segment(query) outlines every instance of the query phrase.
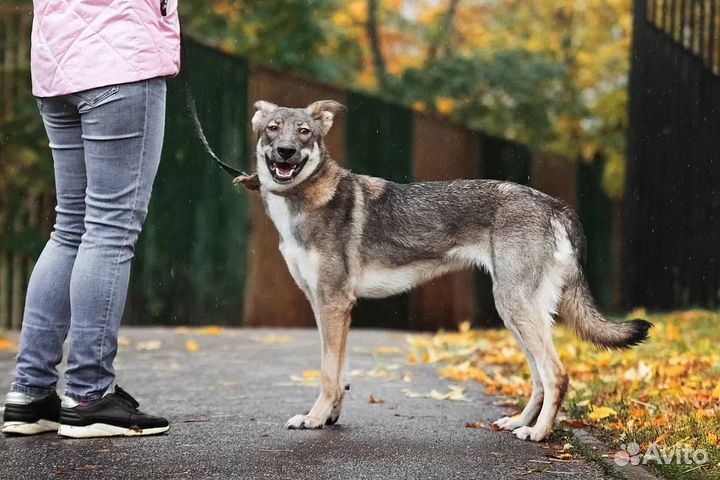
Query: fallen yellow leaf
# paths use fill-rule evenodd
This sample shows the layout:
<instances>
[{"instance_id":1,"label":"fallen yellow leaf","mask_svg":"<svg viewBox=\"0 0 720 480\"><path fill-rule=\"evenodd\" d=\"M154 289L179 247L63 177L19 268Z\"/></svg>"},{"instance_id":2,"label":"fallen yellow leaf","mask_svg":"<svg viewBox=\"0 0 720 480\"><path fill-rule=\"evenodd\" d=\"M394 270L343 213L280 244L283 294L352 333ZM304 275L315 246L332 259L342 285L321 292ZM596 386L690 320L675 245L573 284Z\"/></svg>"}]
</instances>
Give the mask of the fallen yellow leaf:
<instances>
[{"instance_id":1,"label":"fallen yellow leaf","mask_svg":"<svg viewBox=\"0 0 720 480\"><path fill-rule=\"evenodd\" d=\"M306 370L300 375L291 375L290 379L295 383L302 386L312 387L316 387L320 386L321 372L317 370Z\"/></svg>"},{"instance_id":2,"label":"fallen yellow leaf","mask_svg":"<svg viewBox=\"0 0 720 480\"><path fill-rule=\"evenodd\" d=\"M195 352L199 350L200 347L199 347L198 343L192 340L188 340L185 346L187 351L191 352Z\"/></svg>"},{"instance_id":3,"label":"fallen yellow leaf","mask_svg":"<svg viewBox=\"0 0 720 480\"><path fill-rule=\"evenodd\" d=\"M599 420L604 419L611 416L617 415L617 411L612 408L608 407L595 407L588 415L589 420Z\"/></svg>"},{"instance_id":4,"label":"fallen yellow leaf","mask_svg":"<svg viewBox=\"0 0 720 480\"><path fill-rule=\"evenodd\" d=\"M668 324L667 327L666 334L666 338L670 341L676 341L681 338L680 330L676 325L672 324Z\"/></svg>"},{"instance_id":5,"label":"fallen yellow leaf","mask_svg":"<svg viewBox=\"0 0 720 480\"><path fill-rule=\"evenodd\" d=\"M400 348L392 346L379 346L374 349L374 353L382 355L399 354L403 352Z\"/></svg>"},{"instance_id":6,"label":"fallen yellow leaf","mask_svg":"<svg viewBox=\"0 0 720 480\"><path fill-rule=\"evenodd\" d=\"M438 400L463 401L469 401L464 395L465 388L457 386L450 386L450 391L446 393L442 393L434 389L427 393L419 393L406 389L402 390L406 397L411 398L423 397Z\"/></svg>"},{"instance_id":7,"label":"fallen yellow leaf","mask_svg":"<svg viewBox=\"0 0 720 480\"><path fill-rule=\"evenodd\" d=\"M712 393L712 397L716 399L720 399L720 381L715 387Z\"/></svg>"},{"instance_id":8,"label":"fallen yellow leaf","mask_svg":"<svg viewBox=\"0 0 720 480\"><path fill-rule=\"evenodd\" d=\"M221 327L217 326L206 326L208 327L203 327L198 329L197 332L198 334L203 335L212 336L216 336L221 334L223 330Z\"/></svg>"},{"instance_id":9,"label":"fallen yellow leaf","mask_svg":"<svg viewBox=\"0 0 720 480\"><path fill-rule=\"evenodd\" d=\"M269 335L262 338L262 343L270 345L275 345L288 344L293 342L293 338L291 336L281 335Z\"/></svg>"},{"instance_id":10,"label":"fallen yellow leaf","mask_svg":"<svg viewBox=\"0 0 720 480\"><path fill-rule=\"evenodd\" d=\"M483 428L487 428L487 426L482 422L466 422L465 427L465 428L476 429Z\"/></svg>"},{"instance_id":11,"label":"fallen yellow leaf","mask_svg":"<svg viewBox=\"0 0 720 480\"><path fill-rule=\"evenodd\" d=\"M17 343L7 339L0 339L0 350L16 350L17 348Z\"/></svg>"}]
</instances>

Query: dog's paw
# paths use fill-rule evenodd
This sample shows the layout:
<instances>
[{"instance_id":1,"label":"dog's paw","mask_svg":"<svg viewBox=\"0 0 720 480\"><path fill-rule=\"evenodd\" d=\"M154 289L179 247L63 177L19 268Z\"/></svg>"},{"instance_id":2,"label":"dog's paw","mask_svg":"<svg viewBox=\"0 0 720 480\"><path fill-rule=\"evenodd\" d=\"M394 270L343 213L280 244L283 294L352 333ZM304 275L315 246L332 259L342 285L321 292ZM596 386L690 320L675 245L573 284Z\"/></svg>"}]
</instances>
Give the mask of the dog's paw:
<instances>
[{"instance_id":1,"label":"dog's paw","mask_svg":"<svg viewBox=\"0 0 720 480\"><path fill-rule=\"evenodd\" d=\"M341 413L344 397L345 392L350 390L350 385L346 384L343 391L341 392L339 400L335 403L329 417L326 421L325 425L332 425L336 424L338 420Z\"/></svg>"},{"instance_id":2,"label":"dog's paw","mask_svg":"<svg viewBox=\"0 0 720 480\"><path fill-rule=\"evenodd\" d=\"M543 429L536 427L523 426L516 429L512 432L516 437L522 440L541 441L546 439L550 434L552 430Z\"/></svg>"},{"instance_id":3,"label":"dog's paw","mask_svg":"<svg viewBox=\"0 0 720 480\"><path fill-rule=\"evenodd\" d=\"M314 419L308 415L299 414L292 417L286 422L285 427L292 430L297 429L317 429L322 428L325 423L326 422L318 421Z\"/></svg>"},{"instance_id":4,"label":"dog's paw","mask_svg":"<svg viewBox=\"0 0 720 480\"><path fill-rule=\"evenodd\" d=\"M526 426L526 424L522 422L520 416L514 417L507 417L507 416L497 420L492 424L500 430L512 431L521 427Z\"/></svg>"},{"instance_id":5,"label":"dog's paw","mask_svg":"<svg viewBox=\"0 0 720 480\"><path fill-rule=\"evenodd\" d=\"M237 188L243 187L251 191L255 191L259 190L260 186L259 179L257 173L252 174L247 176L243 175L236 177L233 181L234 186Z\"/></svg>"}]
</instances>

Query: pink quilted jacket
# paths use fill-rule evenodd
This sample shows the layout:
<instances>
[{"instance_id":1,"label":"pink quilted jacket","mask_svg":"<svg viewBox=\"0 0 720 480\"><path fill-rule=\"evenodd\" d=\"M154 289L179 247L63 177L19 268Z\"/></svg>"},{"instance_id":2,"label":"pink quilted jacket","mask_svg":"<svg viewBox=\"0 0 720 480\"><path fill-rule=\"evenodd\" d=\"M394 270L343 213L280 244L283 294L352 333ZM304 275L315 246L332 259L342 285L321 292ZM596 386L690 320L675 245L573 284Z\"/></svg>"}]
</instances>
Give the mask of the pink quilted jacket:
<instances>
[{"instance_id":1,"label":"pink quilted jacket","mask_svg":"<svg viewBox=\"0 0 720 480\"><path fill-rule=\"evenodd\" d=\"M179 70L179 23L177 9L177 0L34 0L34 18L32 36L31 65L33 94L39 97L49 97L78 92L92 88L131 82L162 76L176 75Z\"/></svg>"}]
</instances>

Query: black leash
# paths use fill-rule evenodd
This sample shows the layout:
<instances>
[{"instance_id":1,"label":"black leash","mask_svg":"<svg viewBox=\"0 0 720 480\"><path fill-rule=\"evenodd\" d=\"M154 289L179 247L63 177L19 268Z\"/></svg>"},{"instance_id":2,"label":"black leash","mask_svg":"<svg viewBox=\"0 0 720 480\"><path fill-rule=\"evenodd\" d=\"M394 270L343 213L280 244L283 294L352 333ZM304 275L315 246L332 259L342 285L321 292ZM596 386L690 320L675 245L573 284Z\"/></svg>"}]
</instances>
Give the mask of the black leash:
<instances>
[{"instance_id":1,"label":"black leash","mask_svg":"<svg viewBox=\"0 0 720 480\"><path fill-rule=\"evenodd\" d=\"M188 69L188 63L184 39L181 32L180 36L181 62L180 73L183 83L186 100L186 105L196 134L206 151L214 161L216 165L234 178L240 176L248 176L248 174L231 166L220 160L211 147L205 135L200 121L198 117L195 100L192 94Z\"/></svg>"}]
</instances>

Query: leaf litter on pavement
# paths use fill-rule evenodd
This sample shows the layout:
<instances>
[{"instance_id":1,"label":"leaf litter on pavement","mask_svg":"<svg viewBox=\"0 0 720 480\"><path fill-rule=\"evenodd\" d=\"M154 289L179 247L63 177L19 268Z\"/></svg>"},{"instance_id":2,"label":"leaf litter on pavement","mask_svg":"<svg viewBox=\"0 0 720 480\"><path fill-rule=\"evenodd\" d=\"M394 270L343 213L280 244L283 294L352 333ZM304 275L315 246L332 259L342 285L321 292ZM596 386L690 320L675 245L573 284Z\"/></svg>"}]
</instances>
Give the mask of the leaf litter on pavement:
<instances>
[{"instance_id":1,"label":"leaf litter on pavement","mask_svg":"<svg viewBox=\"0 0 720 480\"><path fill-rule=\"evenodd\" d=\"M570 387L563 407L569 418L563 422L570 427L596 426L616 448L622 443L637 442L643 450L652 445L706 450L709 462L684 474L687 469L675 471L672 466L662 466L662 471L676 478L720 478L720 314L711 311L695 310L649 315L643 309L629 313L628 318L648 318L655 325L647 342L629 350L613 351L599 349L578 339L572 331L560 325L555 328L554 339L560 357L570 376ZM524 357L508 330L474 330L465 322L456 332L439 332L433 335L420 334L407 336L408 347L407 364L437 364L439 377L456 382L476 381L483 384L488 394L502 396L502 403L525 403L531 391L529 372ZM483 428L483 424L468 422L468 428Z\"/></svg>"}]
</instances>

